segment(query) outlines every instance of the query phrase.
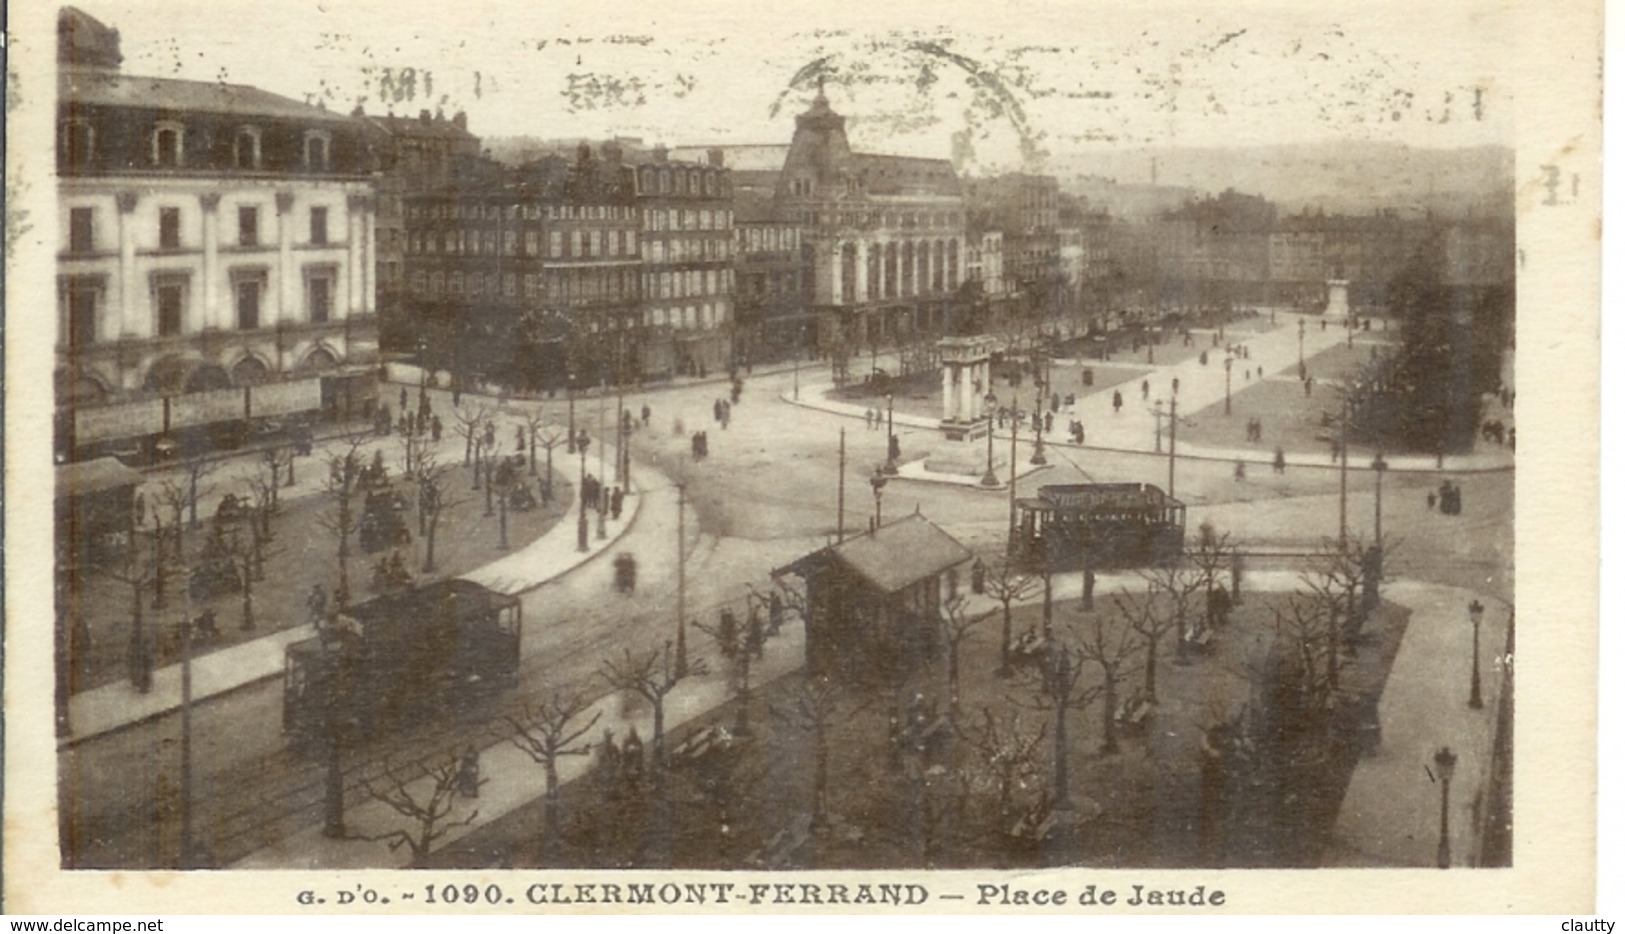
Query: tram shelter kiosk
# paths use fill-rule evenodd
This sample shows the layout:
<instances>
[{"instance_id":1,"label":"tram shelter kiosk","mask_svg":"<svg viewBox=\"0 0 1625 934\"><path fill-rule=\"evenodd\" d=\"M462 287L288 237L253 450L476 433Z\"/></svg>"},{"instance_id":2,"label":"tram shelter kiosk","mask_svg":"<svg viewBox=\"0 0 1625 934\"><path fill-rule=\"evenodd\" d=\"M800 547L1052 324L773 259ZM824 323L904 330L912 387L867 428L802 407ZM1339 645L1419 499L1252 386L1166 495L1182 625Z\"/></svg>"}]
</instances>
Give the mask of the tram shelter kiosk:
<instances>
[{"instance_id":1,"label":"tram shelter kiosk","mask_svg":"<svg viewBox=\"0 0 1625 934\"><path fill-rule=\"evenodd\" d=\"M962 543L916 512L881 526L877 531L822 548L772 572L775 577L792 573L805 581L807 626L805 646L808 669L813 675L831 675L850 680L871 678L898 679L920 670L936 650L946 602L956 597L959 589L959 569L975 557Z\"/></svg>"},{"instance_id":2,"label":"tram shelter kiosk","mask_svg":"<svg viewBox=\"0 0 1625 934\"><path fill-rule=\"evenodd\" d=\"M1012 558L1023 568L1040 571L1047 565L1052 571L1130 567L1161 564L1176 559L1182 551L1187 507L1154 485L1133 483L1049 485L1040 488L1036 497L1017 499L1019 517Z\"/></svg>"}]
</instances>

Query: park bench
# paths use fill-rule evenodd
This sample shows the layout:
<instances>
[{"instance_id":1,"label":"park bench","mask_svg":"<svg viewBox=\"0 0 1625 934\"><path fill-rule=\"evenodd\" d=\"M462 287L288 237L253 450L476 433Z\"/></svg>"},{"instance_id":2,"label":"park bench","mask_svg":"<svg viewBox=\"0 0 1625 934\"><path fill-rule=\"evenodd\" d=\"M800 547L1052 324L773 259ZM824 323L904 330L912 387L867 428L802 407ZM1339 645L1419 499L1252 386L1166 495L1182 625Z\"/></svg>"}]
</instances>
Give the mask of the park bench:
<instances>
[{"instance_id":1,"label":"park bench","mask_svg":"<svg viewBox=\"0 0 1625 934\"><path fill-rule=\"evenodd\" d=\"M1143 729L1148 725L1152 704L1146 698L1137 696L1126 700L1119 708L1117 715L1117 720L1120 727L1127 731L1136 732Z\"/></svg>"},{"instance_id":2,"label":"park bench","mask_svg":"<svg viewBox=\"0 0 1625 934\"><path fill-rule=\"evenodd\" d=\"M671 754L673 762L677 764L685 764L697 762L714 752L729 748L734 741L732 735L724 728L719 725L715 725L692 733L674 748Z\"/></svg>"}]
</instances>

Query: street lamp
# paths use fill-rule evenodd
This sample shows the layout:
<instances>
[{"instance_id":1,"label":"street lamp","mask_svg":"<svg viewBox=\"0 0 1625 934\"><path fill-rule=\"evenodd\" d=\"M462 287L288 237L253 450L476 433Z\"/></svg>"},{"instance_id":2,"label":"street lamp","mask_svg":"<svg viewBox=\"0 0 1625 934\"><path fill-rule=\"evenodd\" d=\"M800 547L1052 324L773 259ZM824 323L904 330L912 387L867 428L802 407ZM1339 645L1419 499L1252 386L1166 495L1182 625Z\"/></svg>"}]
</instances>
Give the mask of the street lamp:
<instances>
[{"instance_id":1,"label":"street lamp","mask_svg":"<svg viewBox=\"0 0 1625 934\"><path fill-rule=\"evenodd\" d=\"M1483 707L1479 661L1480 631L1484 608L1478 600L1474 599L1468 604L1468 611L1473 630L1473 653L1470 697L1468 703L1469 708L1476 710Z\"/></svg>"},{"instance_id":2,"label":"street lamp","mask_svg":"<svg viewBox=\"0 0 1625 934\"><path fill-rule=\"evenodd\" d=\"M887 483L887 479L883 472L877 469L876 473L869 479L873 490L876 508L875 527L878 531L882 521L882 513L881 506L883 489Z\"/></svg>"},{"instance_id":3,"label":"street lamp","mask_svg":"<svg viewBox=\"0 0 1625 934\"><path fill-rule=\"evenodd\" d=\"M886 397L887 405L887 454L883 469L885 474L889 476L895 476L898 472L898 468L894 454L896 447L895 435L893 431L893 407L894 399L892 393L888 392Z\"/></svg>"},{"instance_id":4,"label":"street lamp","mask_svg":"<svg viewBox=\"0 0 1625 934\"><path fill-rule=\"evenodd\" d=\"M1441 788L1440 835L1437 853L1437 864L1439 869L1449 869L1451 862L1451 854L1449 838L1449 819L1448 814L1450 785L1457 760L1457 756L1446 746L1436 751L1433 760Z\"/></svg>"},{"instance_id":5,"label":"street lamp","mask_svg":"<svg viewBox=\"0 0 1625 934\"><path fill-rule=\"evenodd\" d=\"M568 406L567 453L575 453L576 443L577 436L575 418L575 403L573 389L575 374L571 372L567 374L566 391Z\"/></svg>"},{"instance_id":6,"label":"street lamp","mask_svg":"<svg viewBox=\"0 0 1625 934\"><path fill-rule=\"evenodd\" d=\"M578 512L577 539L578 552L588 552L588 530L585 461L590 440L583 429L578 437L574 436L574 445L580 459L578 490L579 508Z\"/></svg>"},{"instance_id":7,"label":"street lamp","mask_svg":"<svg viewBox=\"0 0 1625 934\"><path fill-rule=\"evenodd\" d=\"M1044 454L1043 424L1045 383L1041 377L1035 379L1035 386L1037 393L1036 406L1034 413L1035 448L1029 463L1035 466L1043 466L1047 464Z\"/></svg>"},{"instance_id":8,"label":"street lamp","mask_svg":"<svg viewBox=\"0 0 1625 934\"><path fill-rule=\"evenodd\" d=\"M1228 353L1224 360L1224 366L1226 378L1225 414L1228 418L1232 413L1231 394L1233 357Z\"/></svg>"},{"instance_id":9,"label":"street lamp","mask_svg":"<svg viewBox=\"0 0 1625 934\"><path fill-rule=\"evenodd\" d=\"M601 379L598 410L599 466L598 490L596 498L597 518L597 538L601 541L608 539L605 523L606 505L604 499L605 450L607 446L604 442L603 422L605 413L605 403L606 387Z\"/></svg>"},{"instance_id":10,"label":"street lamp","mask_svg":"<svg viewBox=\"0 0 1625 934\"><path fill-rule=\"evenodd\" d=\"M1160 398L1155 401L1153 409L1155 429L1155 453L1162 454L1162 430L1163 408L1163 402Z\"/></svg>"},{"instance_id":11,"label":"street lamp","mask_svg":"<svg viewBox=\"0 0 1625 934\"><path fill-rule=\"evenodd\" d=\"M1300 375L1304 372L1305 366L1304 345L1304 341L1306 330L1306 320L1300 316L1298 327L1298 331L1300 358Z\"/></svg>"},{"instance_id":12,"label":"street lamp","mask_svg":"<svg viewBox=\"0 0 1625 934\"><path fill-rule=\"evenodd\" d=\"M999 482L994 472L993 453L995 415L998 398L995 392L989 391L984 398L985 409L987 418L987 468L981 482L984 487L995 488Z\"/></svg>"},{"instance_id":13,"label":"street lamp","mask_svg":"<svg viewBox=\"0 0 1625 934\"><path fill-rule=\"evenodd\" d=\"M1380 555L1382 548L1382 482L1384 473L1389 466L1379 450L1371 465L1376 474L1375 491L1375 506L1374 523L1375 545Z\"/></svg>"}]
</instances>

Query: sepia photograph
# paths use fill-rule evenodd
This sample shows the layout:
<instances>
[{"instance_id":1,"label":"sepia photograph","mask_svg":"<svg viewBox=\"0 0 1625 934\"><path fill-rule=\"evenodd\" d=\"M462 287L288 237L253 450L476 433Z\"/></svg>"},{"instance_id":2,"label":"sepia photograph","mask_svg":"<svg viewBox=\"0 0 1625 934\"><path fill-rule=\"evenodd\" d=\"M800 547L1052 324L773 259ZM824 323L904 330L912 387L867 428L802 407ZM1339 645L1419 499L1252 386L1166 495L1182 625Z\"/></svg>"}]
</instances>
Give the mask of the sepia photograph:
<instances>
[{"instance_id":1,"label":"sepia photograph","mask_svg":"<svg viewBox=\"0 0 1625 934\"><path fill-rule=\"evenodd\" d=\"M1558 90L1599 91L1600 7L1550 13L1576 45L1545 87L1520 66L1541 34L1518 4L1183 7L909 4L890 10L571 4L417 5L86 0L34 12L8 66L8 176L8 350L7 507L34 510L32 534L8 515L8 684L7 699L7 902L27 905L15 859L62 891L155 872L223 898L274 886L256 911L340 903L333 880L368 879L400 909L613 910L1012 910L1033 903L1022 878L1052 879L1080 908L1279 911L1327 911L1259 889L1262 869L1333 889L1350 869L1480 893L1479 911L1583 910L1593 897L1590 858L1544 894L1506 883L1552 873L1555 836L1595 842L1598 111L1582 97L1545 126L1519 117ZM1334 911L1436 910L1341 895Z\"/></svg>"}]
</instances>

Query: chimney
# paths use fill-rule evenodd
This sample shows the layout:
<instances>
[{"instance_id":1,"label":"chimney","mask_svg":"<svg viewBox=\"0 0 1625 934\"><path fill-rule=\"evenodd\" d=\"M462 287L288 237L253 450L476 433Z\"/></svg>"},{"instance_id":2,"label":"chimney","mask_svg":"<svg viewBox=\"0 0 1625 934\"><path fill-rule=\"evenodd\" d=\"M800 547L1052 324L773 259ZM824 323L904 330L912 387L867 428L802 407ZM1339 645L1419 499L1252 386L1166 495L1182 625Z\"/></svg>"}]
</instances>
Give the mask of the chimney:
<instances>
[{"instance_id":1,"label":"chimney","mask_svg":"<svg viewBox=\"0 0 1625 934\"><path fill-rule=\"evenodd\" d=\"M430 123L432 118L431 111L427 109L421 109L419 117L420 123L427 125Z\"/></svg>"},{"instance_id":2,"label":"chimney","mask_svg":"<svg viewBox=\"0 0 1625 934\"><path fill-rule=\"evenodd\" d=\"M720 168L724 167L724 151L719 148L712 148L707 151L707 159L708 163L711 167Z\"/></svg>"},{"instance_id":3,"label":"chimney","mask_svg":"<svg viewBox=\"0 0 1625 934\"><path fill-rule=\"evenodd\" d=\"M653 157L656 163L664 164L668 162L668 149L664 143L661 143L656 145L653 151Z\"/></svg>"},{"instance_id":4,"label":"chimney","mask_svg":"<svg viewBox=\"0 0 1625 934\"><path fill-rule=\"evenodd\" d=\"M466 112L462 111L458 111L453 115L452 122L458 129L467 131L467 119Z\"/></svg>"}]
</instances>

